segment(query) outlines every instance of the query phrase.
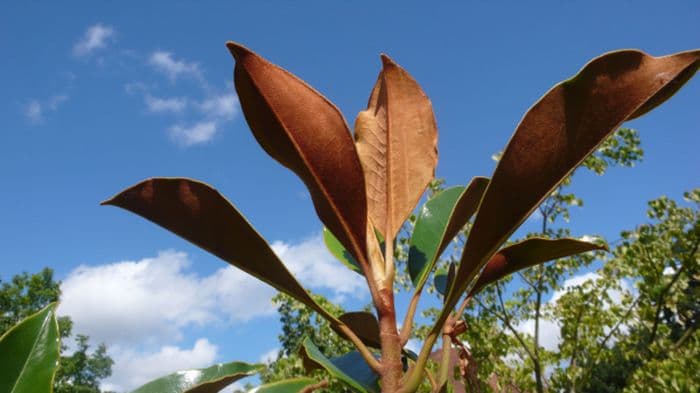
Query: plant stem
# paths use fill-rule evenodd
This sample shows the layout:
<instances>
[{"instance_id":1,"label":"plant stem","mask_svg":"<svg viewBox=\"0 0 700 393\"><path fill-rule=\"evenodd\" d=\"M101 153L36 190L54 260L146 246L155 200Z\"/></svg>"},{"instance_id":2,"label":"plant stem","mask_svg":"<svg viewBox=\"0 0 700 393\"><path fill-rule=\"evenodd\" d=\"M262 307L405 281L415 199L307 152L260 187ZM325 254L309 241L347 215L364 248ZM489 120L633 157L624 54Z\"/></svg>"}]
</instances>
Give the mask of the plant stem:
<instances>
[{"instance_id":1,"label":"plant stem","mask_svg":"<svg viewBox=\"0 0 700 393\"><path fill-rule=\"evenodd\" d=\"M405 345L410 338L413 325L413 321L414 317L421 294L421 290L416 289L412 297L400 331L401 345Z\"/></svg>"},{"instance_id":2,"label":"plant stem","mask_svg":"<svg viewBox=\"0 0 700 393\"><path fill-rule=\"evenodd\" d=\"M393 393L398 391L401 379L403 375L403 365L401 361L401 339L398 333L396 322L396 317L393 287L393 266L394 262L393 257L393 239L387 238L385 242L384 268L386 273L382 284L379 290L379 302L375 302L379 319L381 352L381 365L380 380L383 393Z\"/></svg>"}]
</instances>

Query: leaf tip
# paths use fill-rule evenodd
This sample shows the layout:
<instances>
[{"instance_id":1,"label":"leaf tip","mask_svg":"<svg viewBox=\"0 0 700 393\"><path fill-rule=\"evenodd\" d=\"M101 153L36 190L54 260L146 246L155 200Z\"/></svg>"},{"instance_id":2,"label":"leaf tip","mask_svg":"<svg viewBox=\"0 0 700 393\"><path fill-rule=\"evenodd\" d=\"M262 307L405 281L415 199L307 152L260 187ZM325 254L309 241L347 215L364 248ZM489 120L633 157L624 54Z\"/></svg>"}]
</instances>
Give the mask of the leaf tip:
<instances>
[{"instance_id":1,"label":"leaf tip","mask_svg":"<svg viewBox=\"0 0 700 393\"><path fill-rule=\"evenodd\" d=\"M242 45L236 42L232 41L227 41L226 46L232 55L235 60L238 60L243 55L251 53L249 49Z\"/></svg>"},{"instance_id":2,"label":"leaf tip","mask_svg":"<svg viewBox=\"0 0 700 393\"><path fill-rule=\"evenodd\" d=\"M382 63L383 67L385 68L389 67L396 66L396 64L387 54L383 53L381 53L380 56Z\"/></svg>"}]
</instances>

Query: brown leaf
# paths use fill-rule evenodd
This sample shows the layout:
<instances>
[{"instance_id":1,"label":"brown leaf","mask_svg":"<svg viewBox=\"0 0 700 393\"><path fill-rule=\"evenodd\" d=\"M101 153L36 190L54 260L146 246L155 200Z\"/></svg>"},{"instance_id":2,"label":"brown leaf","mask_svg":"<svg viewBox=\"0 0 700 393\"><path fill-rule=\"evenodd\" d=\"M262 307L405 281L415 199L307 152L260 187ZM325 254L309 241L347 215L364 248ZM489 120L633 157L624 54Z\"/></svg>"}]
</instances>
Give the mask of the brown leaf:
<instances>
[{"instance_id":1,"label":"brown leaf","mask_svg":"<svg viewBox=\"0 0 700 393\"><path fill-rule=\"evenodd\" d=\"M342 114L332 103L300 79L283 69L271 63L239 44L228 41L227 46L236 60L234 75L235 85L245 117L256 139L268 154L298 175L309 189L315 208L321 220L362 265L366 263L366 245L367 207L362 169L352 138Z\"/></svg>"},{"instance_id":2,"label":"brown leaf","mask_svg":"<svg viewBox=\"0 0 700 393\"><path fill-rule=\"evenodd\" d=\"M570 238L553 239L537 238L530 238L502 249L492 257L481 273L476 283L470 292L469 296L476 294L487 285L519 270L553 260L595 250L607 250L606 246Z\"/></svg>"},{"instance_id":3,"label":"brown leaf","mask_svg":"<svg viewBox=\"0 0 700 393\"><path fill-rule=\"evenodd\" d=\"M267 243L235 208L218 191L203 183L185 178L154 178L138 183L101 204L117 206L139 215L159 225L272 286L305 304L335 325L339 323L331 314L317 303L312 298L287 269Z\"/></svg>"},{"instance_id":4,"label":"brown leaf","mask_svg":"<svg viewBox=\"0 0 700 393\"><path fill-rule=\"evenodd\" d=\"M540 99L524 116L505 150L488 187L468 238L457 275L457 284L450 293L447 309L451 309L470 283L499 247L555 187L574 169L608 136L626 120L642 114L663 102L697 71L700 60L700 51L690 51L662 57L653 57L636 50L622 50L603 55L591 61L574 77L555 86Z\"/></svg>"},{"instance_id":5,"label":"brown leaf","mask_svg":"<svg viewBox=\"0 0 700 393\"><path fill-rule=\"evenodd\" d=\"M364 170L367 189L368 213L372 222L386 239L393 239L403 223L417 204L429 182L433 179L437 160L437 129L430 101L418 84L405 70L395 63L387 55L382 55L383 68L371 93L367 109L358 114L355 124L355 133L357 149Z\"/></svg>"},{"instance_id":6,"label":"brown leaf","mask_svg":"<svg viewBox=\"0 0 700 393\"><path fill-rule=\"evenodd\" d=\"M342 315L338 319L345 324L366 344L375 348L381 348L379 324L375 316L368 312L349 312Z\"/></svg>"}]
</instances>

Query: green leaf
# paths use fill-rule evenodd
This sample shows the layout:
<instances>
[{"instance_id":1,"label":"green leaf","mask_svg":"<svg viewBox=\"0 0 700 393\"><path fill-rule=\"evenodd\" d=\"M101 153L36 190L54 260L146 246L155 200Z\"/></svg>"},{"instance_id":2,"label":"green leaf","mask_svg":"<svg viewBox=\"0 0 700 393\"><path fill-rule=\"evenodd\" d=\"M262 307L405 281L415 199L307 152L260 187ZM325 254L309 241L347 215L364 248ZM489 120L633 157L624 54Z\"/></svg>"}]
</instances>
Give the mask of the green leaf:
<instances>
[{"instance_id":1,"label":"green leaf","mask_svg":"<svg viewBox=\"0 0 700 393\"><path fill-rule=\"evenodd\" d=\"M322 368L334 377L342 381L355 390L362 393L380 392L378 384L379 377L367 364L357 350L329 360L307 336L302 343L300 350L304 365L307 372Z\"/></svg>"},{"instance_id":2,"label":"green leaf","mask_svg":"<svg viewBox=\"0 0 700 393\"><path fill-rule=\"evenodd\" d=\"M475 177L467 187L458 186L445 189L426 202L421 209L414 228L409 247L408 266L409 274L415 287L421 289L440 255L475 212L488 183L488 178Z\"/></svg>"},{"instance_id":3,"label":"green leaf","mask_svg":"<svg viewBox=\"0 0 700 393\"><path fill-rule=\"evenodd\" d=\"M60 345L58 325L55 314L57 303L52 303L33 315L23 320L5 333L0 339L0 392L7 393L44 393L52 391L54 376L58 366Z\"/></svg>"},{"instance_id":4,"label":"green leaf","mask_svg":"<svg viewBox=\"0 0 700 393\"><path fill-rule=\"evenodd\" d=\"M250 392L261 393L298 393L305 388L316 383L314 379L302 377L303 378L295 378L262 385L250 391Z\"/></svg>"},{"instance_id":5,"label":"green leaf","mask_svg":"<svg viewBox=\"0 0 700 393\"><path fill-rule=\"evenodd\" d=\"M700 50L684 52L662 57L654 57L638 50L622 50L605 54L591 61L575 76L556 85L531 107L522 119L499 161L482 201L467 240L456 278L456 283L448 294L447 306L438 319L444 321L463 293L497 250L552 190L625 121L642 115L666 100L694 75L700 65Z\"/></svg>"},{"instance_id":6,"label":"green leaf","mask_svg":"<svg viewBox=\"0 0 700 393\"><path fill-rule=\"evenodd\" d=\"M288 270L267 243L238 210L216 190L204 183L184 178L155 178L146 180L127 189L101 204L118 206L141 216L155 223L204 249L308 306L330 322L335 329L340 323L333 315L316 302Z\"/></svg>"},{"instance_id":7,"label":"green leaf","mask_svg":"<svg viewBox=\"0 0 700 393\"><path fill-rule=\"evenodd\" d=\"M334 256L342 263L351 270L359 274L364 276L361 268L359 264L355 259L332 233L329 229L324 227L323 232L324 243L333 256Z\"/></svg>"},{"instance_id":8,"label":"green leaf","mask_svg":"<svg viewBox=\"0 0 700 393\"><path fill-rule=\"evenodd\" d=\"M570 238L553 239L537 238L530 238L502 249L495 255L491 259L484 269L470 292L470 296L477 293L487 285L519 270L552 260L594 250L607 250L606 246Z\"/></svg>"},{"instance_id":9,"label":"green leaf","mask_svg":"<svg viewBox=\"0 0 700 393\"><path fill-rule=\"evenodd\" d=\"M133 391L132 393L211 393L218 392L232 383L240 379L257 373L264 369L265 366L260 364L250 364L242 362L231 362L229 363L216 365L202 369L194 369L179 371L157 379L146 384Z\"/></svg>"},{"instance_id":10,"label":"green leaf","mask_svg":"<svg viewBox=\"0 0 700 393\"><path fill-rule=\"evenodd\" d=\"M443 269L437 272L434 276L434 284L436 289L440 294L444 296L447 292L452 284L454 278L456 267L455 263L451 263L447 271Z\"/></svg>"}]
</instances>

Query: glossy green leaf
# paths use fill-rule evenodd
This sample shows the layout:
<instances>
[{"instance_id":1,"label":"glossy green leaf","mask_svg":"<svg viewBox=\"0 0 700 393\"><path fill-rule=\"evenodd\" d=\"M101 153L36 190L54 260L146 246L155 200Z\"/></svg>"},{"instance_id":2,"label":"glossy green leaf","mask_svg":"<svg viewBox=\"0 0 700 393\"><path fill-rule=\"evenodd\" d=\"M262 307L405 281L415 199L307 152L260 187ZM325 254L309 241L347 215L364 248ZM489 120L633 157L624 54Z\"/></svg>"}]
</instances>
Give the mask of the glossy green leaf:
<instances>
[{"instance_id":1,"label":"glossy green leaf","mask_svg":"<svg viewBox=\"0 0 700 393\"><path fill-rule=\"evenodd\" d=\"M613 132L625 121L641 115L665 101L695 74L700 64L700 50L688 51L660 57L654 57L638 50L622 50L605 54L591 61L575 76L556 85L531 107L522 119L501 158L485 193L467 240L458 271L455 285L449 293L446 310L451 310L464 292L498 249L541 202L562 181ZM448 311L444 311L437 322L446 320Z\"/></svg>"},{"instance_id":2,"label":"glossy green leaf","mask_svg":"<svg viewBox=\"0 0 700 393\"><path fill-rule=\"evenodd\" d=\"M352 255L333 234L329 229L324 227L323 234L324 243L332 255L351 270L361 275L364 275L359 264Z\"/></svg>"},{"instance_id":3,"label":"glossy green leaf","mask_svg":"<svg viewBox=\"0 0 700 393\"><path fill-rule=\"evenodd\" d=\"M380 391L378 384L379 377L367 364L360 354L355 351L329 360L307 336L303 341L300 351L303 361L305 369L309 372L316 369L325 369L329 374L345 383L356 391L361 393L376 392Z\"/></svg>"},{"instance_id":4,"label":"glossy green leaf","mask_svg":"<svg viewBox=\"0 0 700 393\"><path fill-rule=\"evenodd\" d=\"M491 259L485 267L476 283L470 292L470 296L477 293L487 285L519 270L553 260L595 250L607 250L606 246L571 238L552 239L538 238L530 238L502 249L495 255Z\"/></svg>"},{"instance_id":5,"label":"glossy green leaf","mask_svg":"<svg viewBox=\"0 0 700 393\"><path fill-rule=\"evenodd\" d=\"M232 383L240 379L258 373L266 367L260 364L250 364L242 362L231 362L224 364L220 364L201 369L194 369L179 371L157 379L146 384L133 391L132 393L213 393L218 392Z\"/></svg>"},{"instance_id":6,"label":"glossy green leaf","mask_svg":"<svg viewBox=\"0 0 700 393\"><path fill-rule=\"evenodd\" d=\"M265 282L308 306L330 322L335 329L341 323L325 309L316 302L289 271L263 238L248 222L238 210L216 190L204 183L184 178L154 178L139 183L123 191L103 204L118 206L141 216L157 224L208 251L234 266Z\"/></svg>"},{"instance_id":7,"label":"glossy green leaf","mask_svg":"<svg viewBox=\"0 0 700 393\"><path fill-rule=\"evenodd\" d=\"M435 273L434 278L434 284L436 289L440 294L444 296L447 292L452 283L455 274L456 266L454 263L450 263L448 270L442 269Z\"/></svg>"},{"instance_id":8,"label":"glossy green leaf","mask_svg":"<svg viewBox=\"0 0 700 393\"><path fill-rule=\"evenodd\" d=\"M443 190L425 203L421 209L414 228L409 247L408 266L409 274L415 287L422 288L439 256L461 229L469 220L478 207L482 195L488 183L488 178L475 177L467 187L456 186Z\"/></svg>"},{"instance_id":9,"label":"glossy green leaf","mask_svg":"<svg viewBox=\"0 0 700 393\"><path fill-rule=\"evenodd\" d=\"M58 325L55 314L57 303L52 303L40 311L23 320L5 333L0 339L0 392L7 393L44 393L52 391L54 376L58 366L60 345Z\"/></svg>"},{"instance_id":10,"label":"glossy green leaf","mask_svg":"<svg viewBox=\"0 0 700 393\"><path fill-rule=\"evenodd\" d=\"M250 393L298 393L307 387L316 383L314 379L301 377L303 378L295 378L262 385L251 390Z\"/></svg>"}]
</instances>

